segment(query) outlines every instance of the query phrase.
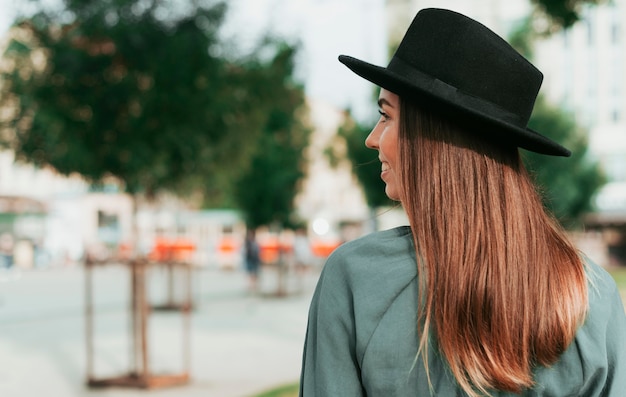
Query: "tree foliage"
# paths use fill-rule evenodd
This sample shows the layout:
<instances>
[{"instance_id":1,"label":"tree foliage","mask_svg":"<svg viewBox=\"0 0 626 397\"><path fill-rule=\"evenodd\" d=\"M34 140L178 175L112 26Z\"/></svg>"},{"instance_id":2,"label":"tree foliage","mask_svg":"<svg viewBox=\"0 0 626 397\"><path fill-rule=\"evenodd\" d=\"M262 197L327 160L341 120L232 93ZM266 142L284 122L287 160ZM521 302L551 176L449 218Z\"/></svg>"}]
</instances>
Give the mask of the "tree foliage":
<instances>
[{"instance_id":1,"label":"tree foliage","mask_svg":"<svg viewBox=\"0 0 626 397\"><path fill-rule=\"evenodd\" d=\"M592 201L595 194L607 180L599 166L588 154L588 146L587 133L576 124L574 116L550 104L540 95L537 100L528 126L571 150L572 156L567 159L528 153L524 156L525 162L532 173L543 197L544 204L561 222L566 228L574 228L580 225L585 214L593 210ZM532 45L537 36L532 27L531 19L527 18L511 35L509 42L521 53L530 60L533 56Z\"/></svg>"},{"instance_id":2,"label":"tree foliage","mask_svg":"<svg viewBox=\"0 0 626 397\"><path fill-rule=\"evenodd\" d=\"M300 186L298 182L303 178L305 161L303 154L309 142L310 128L304 122L306 118L306 106L303 88L292 79L295 48L286 46L275 57L270 67L266 69L268 81L278 88L268 93L265 99L270 105L267 119L263 125L262 135L255 145L255 151L252 157L250 168L234 183L233 200L244 213L249 227L255 228L262 225L292 226L296 221L292 217L294 206L294 199Z\"/></svg>"},{"instance_id":3,"label":"tree foliage","mask_svg":"<svg viewBox=\"0 0 626 397\"><path fill-rule=\"evenodd\" d=\"M44 10L18 23L15 34L4 55L9 66L2 71L3 86L0 106L11 110L2 123L1 143L15 150L18 159L53 168L64 174L79 173L95 183L112 175L122 182L128 192L144 192L150 195L161 190L179 191L196 187L201 182L213 189L238 177L247 166L268 118L268 97L284 90L279 81L262 70L271 63L258 54L250 54L246 59L228 59L217 36L227 8L223 3L177 2L176 6L186 11L175 17L159 0L65 0L57 11Z\"/></svg>"},{"instance_id":4,"label":"tree foliage","mask_svg":"<svg viewBox=\"0 0 626 397\"><path fill-rule=\"evenodd\" d=\"M367 204L371 208L393 205L393 202L385 195L385 183L380 177L381 170L377 152L365 146L365 140L372 128L359 123L348 114L344 122L340 127L338 131L338 137L345 141L346 155L352 165L352 171L359 182L363 190ZM335 163L339 161L343 153L338 153L332 149L328 152L330 163Z\"/></svg>"},{"instance_id":5,"label":"tree foliage","mask_svg":"<svg viewBox=\"0 0 626 397\"><path fill-rule=\"evenodd\" d=\"M597 162L592 161L588 155L588 145L585 131L578 127L574 121L574 117L559 109L548 104L543 97L539 97L532 116L529 122L529 127L547 136L571 150L572 154L570 158L563 158L541 155L530 152L525 153L524 160L533 175L543 197L544 204L561 222L566 228L574 228L580 225L583 216L592 210L592 199L597 190L607 181Z\"/></svg>"},{"instance_id":6,"label":"tree foliage","mask_svg":"<svg viewBox=\"0 0 626 397\"><path fill-rule=\"evenodd\" d=\"M603 0L532 0L536 10L540 13L546 16L549 22L548 32L563 28L566 29L570 27L575 23L580 20L583 7L590 5L596 5L603 2Z\"/></svg>"}]
</instances>

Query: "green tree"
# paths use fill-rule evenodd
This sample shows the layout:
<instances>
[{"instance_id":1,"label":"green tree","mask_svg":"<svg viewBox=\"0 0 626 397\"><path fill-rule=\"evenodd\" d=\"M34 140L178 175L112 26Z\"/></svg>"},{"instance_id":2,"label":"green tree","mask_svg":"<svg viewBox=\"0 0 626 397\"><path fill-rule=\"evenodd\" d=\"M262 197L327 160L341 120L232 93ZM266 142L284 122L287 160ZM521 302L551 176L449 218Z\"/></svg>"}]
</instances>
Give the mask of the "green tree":
<instances>
[{"instance_id":1,"label":"green tree","mask_svg":"<svg viewBox=\"0 0 626 397\"><path fill-rule=\"evenodd\" d=\"M352 170L363 189L367 204L371 208L393 205L393 202L385 195L385 183L380 177L381 170L377 152L365 146L365 140L372 128L365 126L355 121L348 113L344 122L340 127L338 131L338 136L345 141L346 154L352 165ZM331 163L335 162L343 155L333 151L329 152Z\"/></svg>"},{"instance_id":2,"label":"green tree","mask_svg":"<svg viewBox=\"0 0 626 397\"><path fill-rule=\"evenodd\" d=\"M234 184L233 200L244 213L248 226L254 228L264 225L276 225L280 227L290 227L295 221L293 217L294 200L299 187L299 182L304 176L304 151L308 144L310 129L304 122L306 118L306 106L303 88L294 81L293 76L296 47L285 45L276 55L268 67L263 69L266 76L263 80L279 88L266 93L265 101L269 104L268 117L263 127L262 135L255 145L255 151L252 157L251 166Z\"/></svg>"},{"instance_id":3,"label":"green tree","mask_svg":"<svg viewBox=\"0 0 626 397\"><path fill-rule=\"evenodd\" d=\"M535 108L529 123L529 128L540 132L563 145L572 151L571 157L565 158L545 156L530 152L525 152L524 159L527 166L533 175L542 195L545 206L555 215L566 228L574 228L580 226L584 215L593 210L592 199L597 190L606 182L606 178L598 164L589 158L587 136L586 131L577 126L573 116L556 107L550 105L541 95L537 101Z\"/></svg>"},{"instance_id":4,"label":"green tree","mask_svg":"<svg viewBox=\"0 0 626 397\"><path fill-rule=\"evenodd\" d=\"M196 188L199 179L207 185L215 186L246 167L266 116L264 99L258 91L248 90L249 75L259 73L246 67L250 62L224 58L218 34L226 9L223 3L178 2L178 6L186 11L175 17L156 0L65 0L58 10L43 10L17 23L13 38L4 54L7 67L2 72L3 85L0 106L10 110L2 121L1 143L15 150L17 158L41 166L51 166L63 174L78 173L95 183L112 176L130 193L142 192L150 196L161 190L184 191ZM268 84L263 90L282 89Z\"/></svg>"},{"instance_id":5,"label":"green tree","mask_svg":"<svg viewBox=\"0 0 626 397\"><path fill-rule=\"evenodd\" d=\"M592 200L595 194L607 180L599 166L588 154L587 132L576 124L574 116L550 104L540 95L536 102L534 110L529 121L529 127L558 142L572 151L572 156L568 158L549 157L528 152L523 156L527 166L531 171L542 194L544 204L561 222L567 228L575 228L581 225L583 216L593 210ZM532 59L532 44L537 36L537 32L533 31L530 17L525 19L511 35L509 41L517 50L528 58Z\"/></svg>"},{"instance_id":6,"label":"green tree","mask_svg":"<svg viewBox=\"0 0 626 397\"><path fill-rule=\"evenodd\" d=\"M587 5L596 5L603 2L603 0L532 0L536 11L537 12L546 16L549 22L549 26L547 28L547 34L551 31L562 29L566 29L570 27L575 23L580 20L582 9Z\"/></svg>"}]
</instances>

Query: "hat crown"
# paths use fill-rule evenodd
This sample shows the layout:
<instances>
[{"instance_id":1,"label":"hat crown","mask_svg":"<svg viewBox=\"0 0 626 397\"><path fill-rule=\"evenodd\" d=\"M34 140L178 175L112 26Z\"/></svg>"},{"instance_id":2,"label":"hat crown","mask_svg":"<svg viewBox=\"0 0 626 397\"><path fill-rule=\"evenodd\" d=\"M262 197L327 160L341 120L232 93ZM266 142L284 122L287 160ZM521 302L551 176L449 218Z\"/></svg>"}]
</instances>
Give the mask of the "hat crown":
<instances>
[{"instance_id":1,"label":"hat crown","mask_svg":"<svg viewBox=\"0 0 626 397\"><path fill-rule=\"evenodd\" d=\"M487 27L463 15L449 10L433 9L423 9L416 15L389 64L388 69L393 70L400 67L413 69L445 83L464 93L486 101L515 115L519 126L526 126L533 108L543 77L542 73L522 56L505 41Z\"/></svg>"}]
</instances>

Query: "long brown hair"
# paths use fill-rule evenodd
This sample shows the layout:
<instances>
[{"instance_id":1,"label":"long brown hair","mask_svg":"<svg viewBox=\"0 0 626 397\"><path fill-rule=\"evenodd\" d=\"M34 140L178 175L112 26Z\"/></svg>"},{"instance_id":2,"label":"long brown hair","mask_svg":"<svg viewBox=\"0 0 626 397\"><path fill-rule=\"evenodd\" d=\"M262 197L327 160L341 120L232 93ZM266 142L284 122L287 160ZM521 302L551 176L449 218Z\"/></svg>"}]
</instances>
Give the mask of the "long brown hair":
<instances>
[{"instance_id":1,"label":"long brown hair","mask_svg":"<svg viewBox=\"0 0 626 397\"><path fill-rule=\"evenodd\" d=\"M399 144L402 178L401 200L409 218L417 253L420 283L420 350L427 366L428 336L433 335L459 384L471 397L497 390L519 393L534 385L532 370L534 366L553 364L572 341L586 314L587 306L587 285L584 264L578 252L554 219L546 213L534 185L524 167L517 148L481 139L442 117L422 110L417 105L401 99Z\"/></svg>"}]
</instances>

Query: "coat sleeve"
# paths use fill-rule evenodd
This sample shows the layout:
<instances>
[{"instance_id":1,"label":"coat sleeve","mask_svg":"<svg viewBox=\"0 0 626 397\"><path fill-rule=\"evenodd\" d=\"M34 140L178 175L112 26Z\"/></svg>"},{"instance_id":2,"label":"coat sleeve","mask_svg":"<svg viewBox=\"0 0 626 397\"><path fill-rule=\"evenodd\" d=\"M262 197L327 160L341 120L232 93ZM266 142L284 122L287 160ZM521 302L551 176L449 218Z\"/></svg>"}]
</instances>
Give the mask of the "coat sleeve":
<instances>
[{"instance_id":1,"label":"coat sleeve","mask_svg":"<svg viewBox=\"0 0 626 397\"><path fill-rule=\"evenodd\" d=\"M626 315L619 291L612 277L603 269L596 267L590 284L589 297L590 304L588 318L576 341L577 351L581 357L583 385L578 395L586 397L624 397L626 392Z\"/></svg>"},{"instance_id":2,"label":"coat sleeve","mask_svg":"<svg viewBox=\"0 0 626 397\"><path fill-rule=\"evenodd\" d=\"M626 393L626 316L623 304L618 291L616 288L612 288L611 300L610 304L611 308L611 312L607 323L606 334L607 370L606 381L600 396L605 397L623 397Z\"/></svg>"},{"instance_id":3,"label":"coat sleeve","mask_svg":"<svg viewBox=\"0 0 626 397\"><path fill-rule=\"evenodd\" d=\"M360 371L356 354L356 331L350 284L345 268L338 256L331 256L326 264L318 282L309 311L308 323L304 348L300 385L300 397L324 397L347 396L356 397L365 395L362 387Z\"/></svg>"}]
</instances>

